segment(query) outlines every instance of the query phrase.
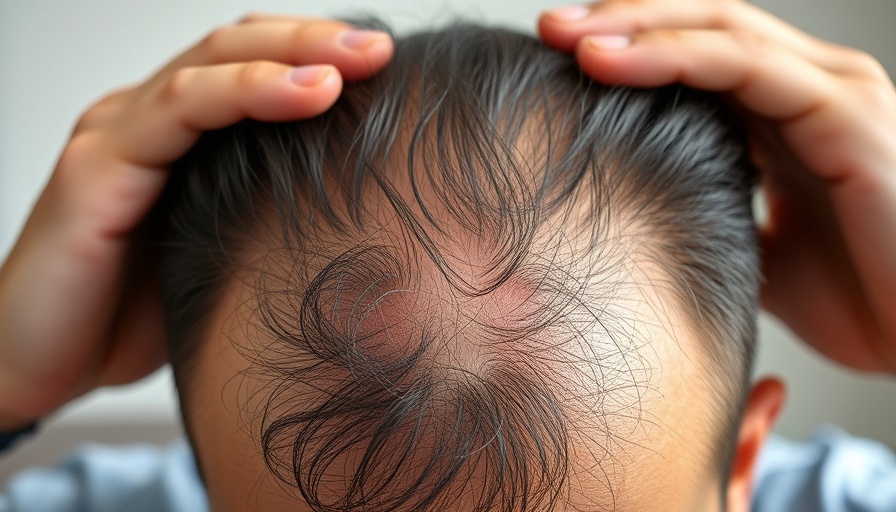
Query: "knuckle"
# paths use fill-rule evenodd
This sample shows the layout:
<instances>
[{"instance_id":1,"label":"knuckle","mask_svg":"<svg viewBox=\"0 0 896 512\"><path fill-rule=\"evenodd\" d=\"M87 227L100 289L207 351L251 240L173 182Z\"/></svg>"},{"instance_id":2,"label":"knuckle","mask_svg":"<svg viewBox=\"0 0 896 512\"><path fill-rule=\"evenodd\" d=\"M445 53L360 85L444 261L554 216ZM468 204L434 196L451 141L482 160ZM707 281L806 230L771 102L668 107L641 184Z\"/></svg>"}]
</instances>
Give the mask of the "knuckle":
<instances>
[{"instance_id":1,"label":"knuckle","mask_svg":"<svg viewBox=\"0 0 896 512\"><path fill-rule=\"evenodd\" d=\"M225 52L227 47L227 43L232 37L235 26L231 25L224 25L213 30L203 38L199 45L203 52L207 54L213 61L219 61Z\"/></svg>"},{"instance_id":2,"label":"knuckle","mask_svg":"<svg viewBox=\"0 0 896 512\"><path fill-rule=\"evenodd\" d=\"M85 153L90 152L95 138L94 135L86 133L73 135L63 152L62 157L75 158Z\"/></svg>"},{"instance_id":3,"label":"knuckle","mask_svg":"<svg viewBox=\"0 0 896 512\"><path fill-rule=\"evenodd\" d=\"M259 84L264 82L269 73L269 63L261 61L257 61L244 64L239 71L236 80L238 88L245 89L250 89L254 88Z\"/></svg>"},{"instance_id":4,"label":"knuckle","mask_svg":"<svg viewBox=\"0 0 896 512\"><path fill-rule=\"evenodd\" d=\"M100 117L98 113L94 108L89 108L80 115L76 121L73 131L74 133L78 133L82 132L87 129L94 124L96 119Z\"/></svg>"},{"instance_id":5,"label":"knuckle","mask_svg":"<svg viewBox=\"0 0 896 512\"><path fill-rule=\"evenodd\" d=\"M318 22L312 22L310 23L301 23L297 25L293 31L291 43L296 47L301 47L308 44L308 42L319 38L320 29L323 24Z\"/></svg>"},{"instance_id":6,"label":"knuckle","mask_svg":"<svg viewBox=\"0 0 896 512\"><path fill-rule=\"evenodd\" d=\"M709 7L711 9L709 17L709 27L717 29L723 29L738 26L740 20L743 16L743 9L744 5L738 0L710 0Z\"/></svg>"},{"instance_id":7,"label":"knuckle","mask_svg":"<svg viewBox=\"0 0 896 512\"><path fill-rule=\"evenodd\" d=\"M55 179L67 182L78 177L85 167L84 162L97 152L97 148L102 146L98 139L101 138L97 132L88 131L73 135L66 146L61 153L57 167L54 173Z\"/></svg>"},{"instance_id":8,"label":"knuckle","mask_svg":"<svg viewBox=\"0 0 896 512\"><path fill-rule=\"evenodd\" d=\"M745 29L731 29L728 33L733 40L735 44L745 52L747 56L753 59L760 59L772 53L773 49L773 44L767 39L754 31Z\"/></svg>"},{"instance_id":9,"label":"knuckle","mask_svg":"<svg viewBox=\"0 0 896 512\"><path fill-rule=\"evenodd\" d=\"M87 128L100 118L104 110L107 103L108 97L104 97L91 105L80 115L76 122L74 130L76 133L82 131Z\"/></svg>"},{"instance_id":10,"label":"knuckle","mask_svg":"<svg viewBox=\"0 0 896 512\"><path fill-rule=\"evenodd\" d=\"M887 73L882 64L872 54L859 50L850 50L849 60L854 64L861 74L871 77L880 77L887 76Z\"/></svg>"},{"instance_id":11,"label":"knuckle","mask_svg":"<svg viewBox=\"0 0 896 512\"><path fill-rule=\"evenodd\" d=\"M863 77L881 79L885 81L889 81L889 76L886 70L879 60L868 52L851 47L825 41L815 40L820 51L832 61L838 63L837 67L842 72L849 75L857 75Z\"/></svg>"},{"instance_id":12,"label":"knuckle","mask_svg":"<svg viewBox=\"0 0 896 512\"><path fill-rule=\"evenodd\" d=\"M125 99L132 89L128 88L114 91L98 99L88 106L80 115L76 122L74 132L78 132L82 130L87 129L101 121L109 118L115 112Z\"/></svg>"},{"instance_id":13,"label":"knuckle","mask_svg":"<svg viewBox=\"0 0 896 512\"><path fill-rule=\"evenodd\" d=\"M198 69L194 67L185 67L176 70L164 84L161 94L161 99L166 102L171 102L176 101L184 96L194 80Z\"/></svg>"}]
</instances>

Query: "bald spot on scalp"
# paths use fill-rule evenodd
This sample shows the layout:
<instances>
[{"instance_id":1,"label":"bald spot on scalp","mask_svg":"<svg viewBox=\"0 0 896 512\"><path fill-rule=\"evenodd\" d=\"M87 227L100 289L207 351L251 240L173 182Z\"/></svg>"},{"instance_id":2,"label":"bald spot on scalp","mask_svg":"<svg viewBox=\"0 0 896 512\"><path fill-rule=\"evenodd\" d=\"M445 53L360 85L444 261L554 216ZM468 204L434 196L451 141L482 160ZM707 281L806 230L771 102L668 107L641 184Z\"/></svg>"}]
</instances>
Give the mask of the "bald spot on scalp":
<instances>
[{"instance_id":1,"label":"bald spot on scalp","mask_svg":"<svg viewBox=\"0 0 896 512\"><path fill-rule=\"evenodd\" d=\"M704 351L669 290L675 288L666 274L644 254L652 248L646 230L619 208L597 234L589 222L593 199L586 193L551 217L536 217L542 224L524 262L500 286L489 287L501 270L502 234L488 231L496 226L472 226L446 211L432 188L410 189L403 164L407 140L399 140L387 166L394 192L411 207L401 217L380 189L367 182L363 229L339 231L309 216L308 237L289 250L264 243L250 248L246 272L234 277L231 296L220 305L201 359L203 396L224 388L223 402L233 417L206 410L216 424L229 427L198 441L202 459L244 460L238 471L241 484L213 464L205 468L211 486L225 491L218 499L221 510L245 510L222 496L245 496L249 482L257 505L294 503L297 494L269 475L253 443L266 420L260 413L280 381L268 372L275 357L293 357L292 372L313 359L269 334L259 320L259 289L267 294L263 299L297 324L303 319L297 304L289 304L340 255L359 250L352 264L338 267L323 281L318 320L351 342L356 371L369 376L421 349L421 339L433 340L407 378L434 377L446 390L467 378L488 382L497 367L549 384L568 420L571 470L566 491L573 510L590 510L603 503L663 506L685 496L706 496L694 490L707 485L709 443L693 441L713 438L715 419L707 387ZM319 402L321 389L344 384L347 375L331 374L311 382L292 383L274 405L273 416ZM430 242L453 272L446 275L404 225L409 217L427 226L418 196L425 199L427 212L440 220L440 230L429 228ZM534 124L515 145L521 167L537 169L543 156ZM345 471L328 475L327 487L334 499L359 461L363 446L347 451L334 466ZM465 470L473 477L458 492L458 506L475 493L483 465L473 465ZM420 446L431 449L441 442L432 427L443 419L436 410L424 427ZM557 284L588 267L590 279L558 294ZM337 192L331 198L340 215L350 209ZM588 248L596 235L602 237L604 250L593 254ZM518 192L523 200L531 194L523 180ZM414 478L414 470L408 470L398 486ZM233 446L234 454L228 454L221 446ZM706 509L693 503L687 510Z\"/></svg>"}]
</instances>

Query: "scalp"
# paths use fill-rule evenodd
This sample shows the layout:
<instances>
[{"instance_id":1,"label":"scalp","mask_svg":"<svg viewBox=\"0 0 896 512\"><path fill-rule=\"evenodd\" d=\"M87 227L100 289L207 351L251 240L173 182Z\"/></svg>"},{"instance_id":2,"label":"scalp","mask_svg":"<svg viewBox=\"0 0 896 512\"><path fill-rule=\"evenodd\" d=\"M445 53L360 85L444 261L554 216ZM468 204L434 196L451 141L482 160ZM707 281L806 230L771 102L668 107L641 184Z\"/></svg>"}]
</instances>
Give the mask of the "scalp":
<instances>
[{"instance_id":1,"label":"scalp","mask_svg":"<svg viewBox=\"0 0 896 512\"><path fill-rule=\"evenodd\" d=\"M641 92L602 87L582 77L574 61L516 33L463 25L398 41L394 62L371 81L349 85L333 110L316 120L278 125L250 122L205 137L172 178L172 216L164 235L174 248L166 266L166 295L176 375L181 392L190 387L190 362L204 315L214 309L216 295L236 281L249 282L251 315L242 349L253 365L245 376L263 383L251 406L241 404L270 471L317 511L444 510L550 510L568 503L574 480L591 479L593 509L612 509L623 471L614 461L657 438L644 434L659 411L656 389L657 350L670 335L700 339L703 388L728 427L738 408L732 404L748 374L755 314L756 266L749 207L752 180L743 162L743 148L718 111L721 101L681 88ZM682 372L682 382L693 386L695 372ZM657 297L672 300L654 308Z\"/></svg>"}]
</instances>

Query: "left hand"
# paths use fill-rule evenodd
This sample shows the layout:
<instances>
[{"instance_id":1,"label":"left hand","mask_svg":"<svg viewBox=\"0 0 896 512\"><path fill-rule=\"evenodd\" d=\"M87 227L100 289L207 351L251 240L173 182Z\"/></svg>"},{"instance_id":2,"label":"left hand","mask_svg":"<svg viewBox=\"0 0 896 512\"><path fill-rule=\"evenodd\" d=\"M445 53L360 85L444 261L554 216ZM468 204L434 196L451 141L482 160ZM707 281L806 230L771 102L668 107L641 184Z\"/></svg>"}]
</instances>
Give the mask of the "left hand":
<instances>
[{"instance_id":1,"label":"left hand","mask_svg":"<svg viewBox=\"0 0 896 512\"><path fill-rule=\"evenodd\" d=\"M762 231L764 277L763 306L786 323L802 339L833 360L859 370L896 372L896 89L881 65L868 54L819 40L741 0L608 0L595 4L557 9L541 16L539 29L544 41L561 50L574 52L584 72L602 83L653 88L674 83L725 94L743 119L770 206L770 219Z\"/></svg>"}]
</instances>

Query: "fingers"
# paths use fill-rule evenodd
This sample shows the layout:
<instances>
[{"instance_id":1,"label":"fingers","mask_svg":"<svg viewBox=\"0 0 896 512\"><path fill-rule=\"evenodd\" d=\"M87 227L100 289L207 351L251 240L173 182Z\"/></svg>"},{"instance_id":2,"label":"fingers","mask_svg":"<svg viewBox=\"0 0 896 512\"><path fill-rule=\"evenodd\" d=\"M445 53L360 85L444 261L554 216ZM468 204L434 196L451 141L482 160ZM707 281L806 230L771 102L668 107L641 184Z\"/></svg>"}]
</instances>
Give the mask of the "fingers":
<instances>
[{"instance_id":1,"label":"fingers","mask_svg":"<svg viewBox=\"0 0 896 512\"><path fill-rule=\"evenodd\" d=\"M584 72L602 82L641 87L655 87L678 82L700 89L730 93L751 111L776 120L793 120L820 107L838 92L838 83L831 75L787 48L763 39L751 33L714 30L658 30L635 35L630 41L620 37L588 36L579 42L575 53Z\"/></svg>"},{"instance_id":2,"label":"fingers","mask_svg":"<svg viewBox=\"0 0 896 512\"><path fill-rule=\"evenodd\" d=\"M856 166L857 157L866 163L891 158L881 155L892 143L893 85L883 68L873 57L856 50L838 47L814 39L739 0L607 0L601 4L555 11L542 17L542 32L578 33L577 23L596 31L577 40L575 50L582 68L592 77L605 83L649 87L677 82L704 89L731 94L741 105L744 115L756 114L782 122L779 128L789 147L817 174L835 182L858 167L886 167L881 165ZM818 145L817 140L829 140L837 143ZM663 27L665 23L689 28Z\"/></svg>"},{"instance_id":3,"label":"fingers","mask_svg":"<svg viewBox=\"0 0 896 512\"><path fill-rule=\"evenodd\" d=\"M150 167L163 165L179 157L197 140L202 131L224 128L246 117L264 121L280 121L309 118L324 112L336 101L341 91L342 77L332 65L319 65L293 67L275 62L257 61L253 62L182 68L167 81L145 95L131 110L118 128L115 137L118 157L130 163Z\"/></svg>"},{"instance_id":4,"label":"fingers","mask_svg":"<svg viewBox=\"0 0 896 512\"><path fill-rule=\"evenodd\" d=\"M638 2L617 0L591 4L567 6L544 13L539 20L539 27L546 42L564 51L572 51L580 38L592 34L630 34L663 28L692 29L719 29L732 28L735 19L733 2L722 1L704 2L689 1L671 2Z\"/></svg>"},{"instance_id":5,"label":"fingers","mask_svg":"<svg viewBox=\"0 0 896 512\"><path fill-rule=\"evenodd\" d=\"M135 104L147 104L147 97L159 98L158 91L174 91L169 97L177 97L182 83L192 80L184 77L196 74L206 78L224 75L219 72L197 73L194 68L227 64L265 61L299 67L317 64L329 64L335 67L341 76L350 80L367 78L380 69L390 60L394 45L388 34L376 31L356 30L343 22L303 17L254 14L246 17L240 23L216 29L198 44L176 58L145 83L139 86L115 92L100 100L83 114L74 132L96 129L113 124ZM333 82L321 82L319 94L308 88L301 95L310 102L304 104L304 109L293 101L277 105L279 109L264 107L248 110L259 113L257 119L278 120L306 118L321 112L333 104ZM210 105L216 108L226 107L223 117L235 122L239 119L229 115L238 105L200 101L198 105ZM187 126L206 126L210 129L224 126L213 120L198 119L196 123L186 118ZM282 93L274 99L283 99ZM199 100L206 99L201 93Z\"/></svg>"},{"instance_id":6,"label":"fingers","mask_svg":"<svg viewBox=\"0 0 896 512\"><path fill-rule=\"evenodd\" d=\"M296 66L322 63L333 64L347 80L357 80L369 77L387 63L393 51L392 39L387 34L375 31L357 30L343 22L300 17L294 18L254 15L237 24L222 27L214 31L193 47L185 52L160 71L150 82L164 81L180 68L260 60L272 61Z\"/></svg>"},{"instance_id":7,"label":"fingers","mask_svg":"<svg viewBox=\"0 0 896 512\"><path fill-rule=\"evenodd\" d=\"M86 205L78 216L91 218L92 232L111 237L126 235L148 210L164 184L166 166L184 154L204 131L222 128L246 118L268 121L298 120L316 116L331 107L341 92L343 75L361 79L380 68L392 57L392 40L387 34L354 30L342 22L309 18L254 15L235 25L219 29L173 61L144 84L112 94L97 103L82 116L71 142L61 157L51 186L66 198L76 193L80 198L65 203ZM92 187L84 185L88 179L95 180Z\"/></svg>"},{"instance_id":8,"label":"fingers","mask_svg":"<svg viewBox=\"0 0 896 512\"><path fill-rule=\"evenodd\" d=\"M679 1L657 0L608 0L602 3L566 7L547 12L539 19L539 30L545 42L564 51L572 51L582 37L593 34L630 35L661 29L670 30L717 30L750 31L765 39L785 47L833 73L844 74L867 72L867 66L857 65L854 51L821 41L797 29L764 11L739 0L687 0Z\"/></svg>"},{"instance_id":9,"label":"fingers","mask_svg":"<svg viewBox=\"0 0 896 512\"><path fill-rule=\"evenodd\" d=\"M145 374L164 362L164 348L159 342L163 324L156 291L126 274L133 233L164 188L168 164L183 155L205 130L219 129L248 117L269 122L309 118L327 110L340 96L343 77L363 79L385 65L392 53L392 40L384 33L356 31L344 23L306 18L256 16L214 32L140 85L108 95L85 112L8 260L0 269L7 314L0 322L0 335L11 333L6 344L25 364L2 360L30 387L20 409L32 417L46 413L72 397L72 389L85 391L99 384L128 382ZM35 283L50 283L53 290L35 287ZM11 388L1 383L0 392Z\"/></svg>"}]
</instances>

